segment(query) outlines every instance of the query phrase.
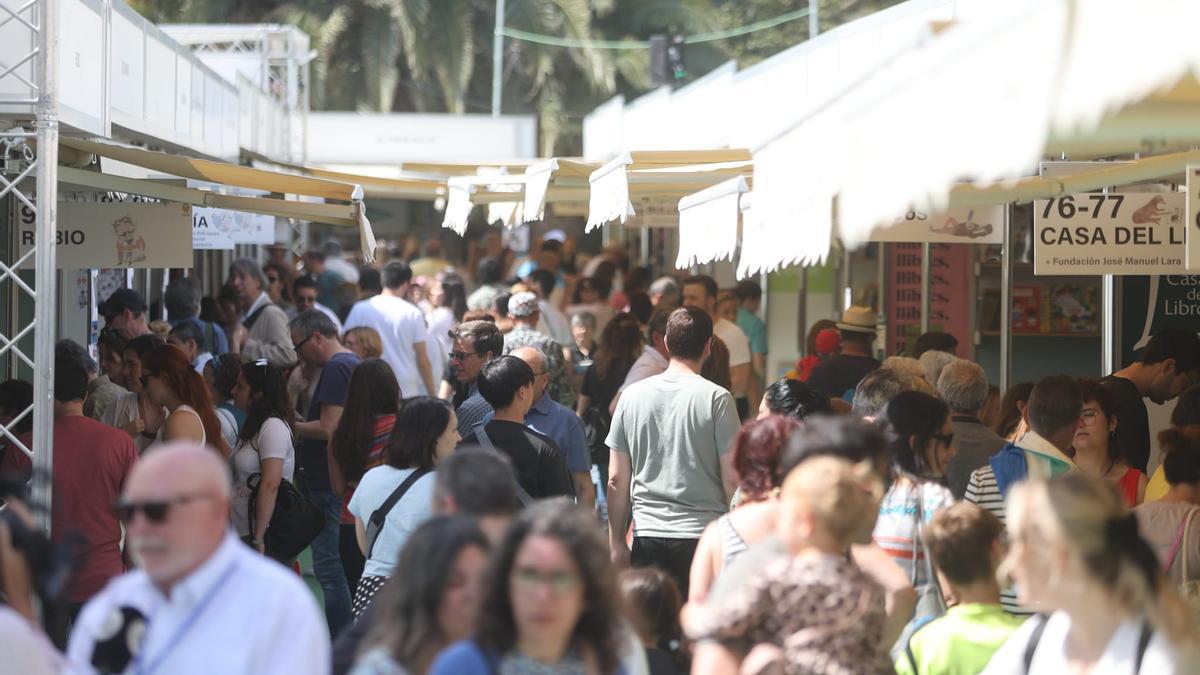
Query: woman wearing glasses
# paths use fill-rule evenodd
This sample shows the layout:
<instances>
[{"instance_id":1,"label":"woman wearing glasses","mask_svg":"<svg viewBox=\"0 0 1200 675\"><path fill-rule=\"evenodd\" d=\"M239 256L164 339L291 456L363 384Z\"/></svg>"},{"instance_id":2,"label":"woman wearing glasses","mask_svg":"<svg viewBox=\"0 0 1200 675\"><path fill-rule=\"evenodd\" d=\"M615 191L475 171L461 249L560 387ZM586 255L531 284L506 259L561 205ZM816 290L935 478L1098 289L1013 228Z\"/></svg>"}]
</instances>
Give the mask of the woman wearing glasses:
<instances>
[{"instance_id":1,"label":"woman wearing glasses","mask_svg":"<svg viewBox=\"0 0 1200 675\"><path fill-rule=\"evenodd\" d=\"M286 381L280 369L264 360L243 364L232 393L234 402L247 415L231 457L234 482L232 505L232 520L237 533L260 553L264 552L264 537L274 511L279 488L283 480L293 481L295 456ZM254 513L249 513L249 498L252 490L250 477L258 475Z\"/></svg>"},{"instance_id":2,"label":"woman wearing glasses","mask_svg":"<svg viewBox=\"0 0 1200 675\"><path fill-rule=\"evenodd\" d=\"M431 675L482 675L488 673L591 674L608 675L619 672L622 635L619 592L605 541L589 512L562 499L535 502L516 520L493 555L483 583L483 593L474 637L451 646L436 659L430 670Z\"/></svg>"},{"instance_id":3,"label":"woman wearing glasses","mask_svg":"<svg viewBox=\"0 0 1200 675\"><path fill-rule=\"evenodd\" d=\"M1077 467L1086 473L1103 478L1115 486L1126 504L1131 508L1143 502L1148 479L1144 473L1128 465L1116 440L1115 433L1119 420L1114 413L1112 397L1105 388L1095 381L1086 379L1079 382L1084 401L1079 425L1076 430L1072 445L1075 452L1073 460Z\"/></svg>"},{"instance_id":4,"label":"woman wearing glasses","mask_svg":"<svg viewBox=\"0 0 1200 675\"><path fill-rule=\"evenodd\" d=\"M885 415L895 435L891 444L892 482L882 501L873 534L873 541L905 571L918 595L918 606L910 627L918 626L945 607L937 581L928 574L932 564L927 559L922 533L937 511L954 503L953 495L945 483L946 468L954 453L952 425L948 406L940 400L925 393L910 391L897 395L888 405Z\"/></svg>"},{"instance_id":5,"label":"woman wearing glasses","mask_svg":"<svg viewBox=\"0 0 1200 675\"><path fill-rule=\"evenodd\" d=\"M182 350L172 345L165 344L152 350L143 358L141 382L152 403L167 409L167 416L158 430L156 441L189 440L212 446L227 458L230 450L223 436L209 389L202 376L196 372Z\"/></svg>"},{"instance_id":6,"label":"woman wearing glasses","mask_svg":"<svg viewBox=\"0 0 1200 675\"><path fill-rule=\"evenodd\" d=\"M413 531L432 516L434 477L432 471L439 459L450 455L458 444L457 419L448 402L431 397L418 397L404 400L396 417L395 426L384 454L385 463L364 473L349 502L349 511L354 515L356 540L367 561L354 596L353 609L356 616L364 610L373 596L393 574L401 550ZM370 525L377 510L384 510L378 529ZM407 483L407 489L400 491L398 499L385 511L385 503ZM352 406L347 399L347 411Z\"/></svg>"},{"instance_id":7,"label":"woman wearing glasses","mask_svg":"<svg viewBox=\"0 0 1200 675\"><path fill-rule=\"evenodd\" d=\"M395 426L401 393L393 370L387 362L379 358L366 358L353 369L343 412L328 444L330 479L334 492L343 495L343 506L339 537L340 553L349 588L353 593L362 575L365 559L357 544L354 518L348 508L355 489L365 472L383 464L385 460L384 453ZM371 328L361 328L373 332Z\"/></svg>"}]
</instances>

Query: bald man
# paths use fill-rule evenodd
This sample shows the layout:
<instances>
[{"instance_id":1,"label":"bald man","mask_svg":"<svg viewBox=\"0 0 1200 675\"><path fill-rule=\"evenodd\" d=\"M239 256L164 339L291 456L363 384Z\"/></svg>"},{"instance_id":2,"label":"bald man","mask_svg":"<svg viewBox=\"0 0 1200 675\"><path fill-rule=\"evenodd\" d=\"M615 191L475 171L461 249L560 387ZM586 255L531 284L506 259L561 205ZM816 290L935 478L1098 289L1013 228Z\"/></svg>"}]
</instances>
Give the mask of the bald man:
<instances>
[{"instance_id":1,"label":"bald man","mask_svg":"<svg viewBox=\"0 0 1200 675\"><path fill-rule=\"evenodd\" d=\"M296 574L242 544L229 529L230 481L227 466L212 451L187 441L164 444L145 456L130 475L116 509L126 526L126 547L139 568L117 578L85 606L72 633L68 653L76 672L123 672L128 668L140 673L253 673L276 672L329 673L329 635L312 594Z\"/></svg>"},{"instance_id":2,"label":"bald man","mask_svg":"<svg viewBox=\"0 0 1200 675\"><path fill-rule=\"evenodd\" d=\"M511 355L518 357L531 367L535 375L534 382L533 403L524 419L527 426L553 439L562 451L575 488L578 503L593 509L595 504L596 492L591 477L591 458L582 421L574 411L552 399L547 390L551 376L543 352L536 347L520 347L512 351Z\"/></svg>"}]
</instances>

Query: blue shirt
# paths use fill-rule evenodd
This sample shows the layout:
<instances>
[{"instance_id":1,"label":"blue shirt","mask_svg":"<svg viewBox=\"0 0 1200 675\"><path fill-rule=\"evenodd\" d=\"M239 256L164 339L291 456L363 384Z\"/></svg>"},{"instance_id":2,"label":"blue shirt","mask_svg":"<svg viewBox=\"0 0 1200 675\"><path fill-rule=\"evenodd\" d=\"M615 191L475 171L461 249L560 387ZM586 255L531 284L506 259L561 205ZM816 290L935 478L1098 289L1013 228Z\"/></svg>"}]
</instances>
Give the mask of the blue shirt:
<instances>
[{"instance_id":1,"label":"blue shirt","mask_svg":"<svg viewBox=\"0 0 1200 675\"><path fill-rule=\"evenodd\" d=\"M477 386L472 384L470 395L459 406L456 411L458 423L458 434L465 439L474 427L490 419L494 412L493 408L482 396L479 392Z\"/></svg>"},{"instance_id":2,"label":"blue shirt","mask_svg":"<svg viewBox=\"0 0 1200 675\"><path fill-rule=\"evenodd\" d=\"M359 356L352 352L337 352L324 366L316 389L310 403L305 420L310 422L320 419L322 405L344 406L352 373L361 360ZM326 491L331 490L327 458L327 441L310 438L301 438L297 448L297 461L306 484L311 490Z\"/></svg>"},{"instance_id":3,"label":"blue shirt","mask_svg":"<svg viewBox=\"0 0 1200 675\"><path fill-rule=\"evenodd\" d=\"M223 329L218 324L202 321L197 315L168 322L173 328L184 323L191 323L197 326L204 340L201 351L206 351L215 356L229 352L227 337Z\"/></svg>"},{"instance_id":4,"label":"blue shirt","mask_svg":"<svg viewBox=\"0 0 1200 675\"><path fill-rule=\"evenodd\" d=\"M591 459L582 422L575 412L551 399L547 391L533 405L525 417L526 426L552 439L563 452L568 471L572 473L582 473L590 471ZM494 418L494 410L488 410L481 424L489 423ZM460 427L462 422L460 415Z\"/></svg>"},{"instance_id":5,"label":"blue shirt","mask_svg":"<svg viewBox=\"0 0 1200 675\"><path fill-rule=\"evenodd\" d=\"M749 341L751 352L755 354L764 354L768 353L766 328L764 323L759 317L745 309L739 308L737 312L736 323L741 330L745 333Z\"/></svg>"}]
</instances>

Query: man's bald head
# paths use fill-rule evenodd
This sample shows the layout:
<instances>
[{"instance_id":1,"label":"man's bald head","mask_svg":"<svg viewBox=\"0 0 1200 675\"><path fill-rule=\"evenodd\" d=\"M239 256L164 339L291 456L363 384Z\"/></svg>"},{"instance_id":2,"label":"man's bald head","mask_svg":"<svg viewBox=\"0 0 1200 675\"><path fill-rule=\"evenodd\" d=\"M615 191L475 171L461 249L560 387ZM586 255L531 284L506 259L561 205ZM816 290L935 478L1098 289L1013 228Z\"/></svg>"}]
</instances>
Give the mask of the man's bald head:
<instances>
[{"instance_id":1,"label":"man's bald head","mask_svg":"<svg viewBox=\"0 0 1200 675\"><path fill-rule=\"evenodd\" d=\"M533 402L537 402L545 391L548 385L549 381L544 355L538 348L526 346L514 349L510 354L522 360L530 367L534 374L534 381Z\"/></svg>"},{"instance_id":2,"label":"man's bald head","mask_svg":"<svg viewBox=\"0 0 1200 675\"><path fill-rule=\"evenodd\" d=\"M135 559L157 585L165 591L200 567L221 545L228 527L231 495L230 478L226 464L210 449L185 440L153 447L134 468L125 485L123 501L134 509L127 526L128 545ZM164 513L160 521L154 521L146 513L160 510Z\"/></svg>"}]
</instances>

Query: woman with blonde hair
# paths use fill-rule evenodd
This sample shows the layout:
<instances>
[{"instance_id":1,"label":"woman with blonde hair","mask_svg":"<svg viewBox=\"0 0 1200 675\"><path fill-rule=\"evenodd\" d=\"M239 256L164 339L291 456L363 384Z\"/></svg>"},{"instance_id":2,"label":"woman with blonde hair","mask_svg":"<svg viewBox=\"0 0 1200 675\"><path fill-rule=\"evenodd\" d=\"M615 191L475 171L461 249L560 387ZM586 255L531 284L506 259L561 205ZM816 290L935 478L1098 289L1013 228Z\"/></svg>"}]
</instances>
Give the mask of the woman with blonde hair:
<instances>
[{"instance_id":1,"label":"woman with blonde hair","mask_svg":"<svg viewBox=\"0 0 1200 675\"><path fill-rule=\"evenodd\" d=\"M381 358L383 351L381 337L375 329L364 326L347 329L342 338L342 342L345 347L358 355L361 359L376 358Z\"/></svg>"},{"instance_id":2,"label":"woman with blonde hair","mask_svg":"<svg viewBox=\"0 0 1200 675\"><path fill-rule=\"evenodd\" d=\"M997 652L984 673L993 675L1022 672L1034 674L1085 673L1141 673L1159 675L1197 672L1197 635L1186 605L1165 580L1154 551L1139 532L1137 521L1113 486L1101 478L1076 471L1063 474L1051 480L1030 479L1013 486L1008 499L1007 520L1011 549L999 572L1014 579L1022 605L1040 609L1044 613L1030 620Z\"/></svg>"}]
</instances>

